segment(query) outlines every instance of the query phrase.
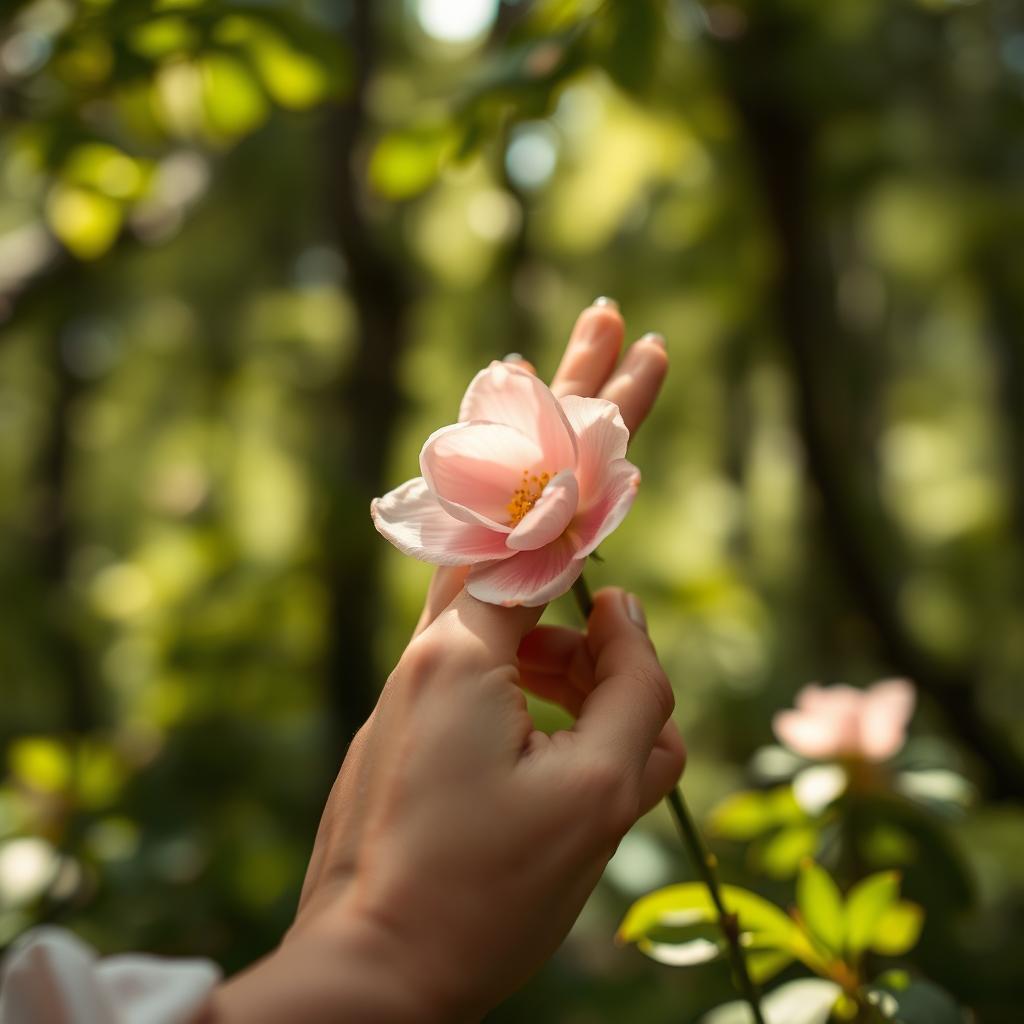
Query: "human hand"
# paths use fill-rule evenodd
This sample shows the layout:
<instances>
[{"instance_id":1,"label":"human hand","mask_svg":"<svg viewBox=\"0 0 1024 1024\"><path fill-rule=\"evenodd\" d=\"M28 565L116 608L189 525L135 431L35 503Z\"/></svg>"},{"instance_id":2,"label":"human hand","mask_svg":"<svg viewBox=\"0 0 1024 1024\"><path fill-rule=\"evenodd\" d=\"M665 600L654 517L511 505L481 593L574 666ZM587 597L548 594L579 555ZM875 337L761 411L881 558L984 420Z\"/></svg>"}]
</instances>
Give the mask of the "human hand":
<instances>
[{"instance_id":1,"label":"human hand","mask_svg":"<svg viewBox=\"0 0 1024 1024\"><path fill-rule=\"evenodd\" d=\"M390 965L381 985L405 994L380 1020L473 1021L521 984L558 948L625 831L677 781L684 758L677 734L663 731L674 701L646 631L638 601L619 590L598 593L583 648L574 652L573 699L580 716L573 729L548 736L533 729L521 688L516 652L540 611L494 607L462 593L409 647L388 682L372 722L358 735L326 808L291 942L308 949L338 949L339 964L359 946L375 950L372 963Z\"/></svg>"},{"instance_id":2,"label":"human hand","mask_svg":"<svg viewBox=\"0 0 1024 1024\"><path fill-rule=\"evenodd\" d=\"M599 593L587 632L535 626L541 609L504 609L480 603L461 591L463 575L458 569L437 572L416 636L387 684L375 712L357 735L324 812L295 925L278 952L218 993L214 1019L275 1020L274 1007L296 1020L336 1019L345 1008L360 1020L470 1020L519 986L552 953L572 924L624 832L674 784L683 766L683 745L670 718L673 697L648 639L637 601L617 590ZM615 371L623 324L613 306L593 306L581 316L552 386L558 393L595 394L617 402L632 432L650 409L666 369L665 347L653 338L640 339ZM579 718L574 728L548 737L533 730L520 686L556 701Z\"/></svg>"}]
</instances>

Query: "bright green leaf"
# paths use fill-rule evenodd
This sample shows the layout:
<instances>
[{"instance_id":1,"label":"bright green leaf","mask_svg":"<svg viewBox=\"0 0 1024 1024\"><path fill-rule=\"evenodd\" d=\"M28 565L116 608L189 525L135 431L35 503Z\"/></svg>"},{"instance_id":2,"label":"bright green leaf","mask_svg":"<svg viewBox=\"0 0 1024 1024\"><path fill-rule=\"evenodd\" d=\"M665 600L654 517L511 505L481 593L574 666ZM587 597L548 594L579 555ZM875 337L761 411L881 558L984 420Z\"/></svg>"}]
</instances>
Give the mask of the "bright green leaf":
<instances>
[{"instance_id":1,"label":"bright green leaf","mask_svg":"<svg viewBox=\"0 0 1024 1024\"><path fill-rule=\"evenodd\" d=\"M369 181L379 194L391 200L404 200L421 193L435 181L442 165L442 159L450 143L450 134L442 128L388 134L378 142L371 156L368 171Z\"/></svg>"},{"instance_id":2,"label":"bright green leaf","mask_svg":"<svg viewBox=\"0 0 1024 1024\"><path fill-rule=\"evenodd\" d=\"M873 874L859 883L850 891L846 905L846 949L851 956L857 957L870 947L883 914L898 900L900 874L892 871Z\"/></svg>"},{"instance_id":3,"label":"bright green leaf","mask_svg":"<svg viewBox=\"0 0 1024 1024\"><path fill-rule=\"evenodd\" d=\"M122 208L119 203L90 189L58 184L52 188L47 200L46 215L51 228L63 244L76 256L84 260L96 259L104 254L114 242L121 227L123 218Z\"/></svg>"},{"instance_id":4,"label":"bright green leaf","mask_svg":"<svg viewBox=\"0 0 1024 1024\"><path fill-rule=\"evenodd\" d=\"M820 837L820 828L812 823L780 829L776 834L766 838L751 851L751 856L760 871L773 878L791 878L797 873L799 866L816 852Z\"/></svg>"},{"instance_id":5,"label":"bright green leaf","mask_svg":"<svg viewBox=\"0 0 1024 1024\"><path fill-rule=\"evenodd\" d=\"M11 773L18 779L32 788L44 792L60 792L69 786L71 775L71 765L66 747L54 739L42 737L28 737L12 742L8 756Z\"/></svg>"},{"instance_id":6,"label":"bright green leaf","mask_svg":"<svg viewBox=\"0 0 1024 1024\"><path fill-rule=\"evenodd\" d=\"M841 953L845 934L843 899L837 885L825 869L812 861L807 861L802 869L797 882L797 901L800 912L811 935L831 952L837 955Z\"/></svg>"},{"instance_id":7,"label":"bright green leaf","mask_svg":"<svg viewBox=\"0 0 1024 1024\"><path fill-rule=\"evenodd\" d=\"M268 111L268 104L262 91L242 62L231 56L219 52L203 55L200 64L202 74L204 106L210 125L217 134L233 138L247 134L264 121Z\"/></svg>"},{"instance_id":8,"label":"bright green leaf","mask_svg":"<svg viewBox=\"0 0 1024 1024\"><path fill-rule=\"evenodd\" d=\"M752 839L777 826L799 821L804 817L792 794L790 786L782 786L769 792L747 791L734 794L718 804L711 814L710 827L713 832L726 838L743 841Z\"/></svg>"},{"instance_id":9,"label":"bright green leaf","mask_svg":"<svg viewBox=\"0 0 1024 1024\"><path fill-rule=\"evenodd\" d=\"M902 956L915 946L919 938L923 924L924 916L923 908L916 904L906 901L901 901L887 908L877 921L869 948L881 954L889 956Z\"/></svg>"}]
</instances>

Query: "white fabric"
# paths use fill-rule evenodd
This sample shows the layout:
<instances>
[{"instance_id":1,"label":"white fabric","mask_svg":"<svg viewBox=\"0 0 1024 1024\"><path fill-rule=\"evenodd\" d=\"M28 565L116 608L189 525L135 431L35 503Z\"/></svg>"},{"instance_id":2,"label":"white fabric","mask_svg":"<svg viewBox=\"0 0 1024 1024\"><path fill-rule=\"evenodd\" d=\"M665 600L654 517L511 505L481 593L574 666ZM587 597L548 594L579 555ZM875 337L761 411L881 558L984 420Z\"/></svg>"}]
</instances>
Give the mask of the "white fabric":
<instances>
[{"instance_id":1,"label":"white fabric","mask_svg":"<svg viewBox=\"0 0 1024 1024\"><path fill-rule=\"evenodd\" d=\"M199 959L167 960L148 955L130 954L100 959L92 949L69 932L55 927L43 927L30 931L18 941L5 959L0 977L0 1024L190 1024L221 977L220 969L211 961Z\"/></svg>"}]
</instances>

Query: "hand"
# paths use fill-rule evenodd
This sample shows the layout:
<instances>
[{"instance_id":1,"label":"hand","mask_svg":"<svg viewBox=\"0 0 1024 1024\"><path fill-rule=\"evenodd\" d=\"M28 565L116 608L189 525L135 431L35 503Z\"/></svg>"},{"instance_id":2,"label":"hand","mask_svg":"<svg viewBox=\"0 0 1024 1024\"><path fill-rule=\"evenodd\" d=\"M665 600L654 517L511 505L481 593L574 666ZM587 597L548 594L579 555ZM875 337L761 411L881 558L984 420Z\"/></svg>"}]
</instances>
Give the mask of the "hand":
<instances>
[{"instance_id":1,"label":"hand","mask_svg":"<svg viewBox=\"0 0 1024 1024\"><path fill-rule=\"evenodd\" d=\"M322 1020L427 1021L473 1020L519 986L553 952L570 927L625 831L677 781L684 759L681 739L669 721L673 696L646 633L637 599L613 589L599 593L586 635L571 630L534 628L542 609L506 609L483 604L461 591L453 600L444 591L457 580L438 572L419 631L385 686L378 706L353 743L327 805L314 849L295 925L276 954L220 990L210 1011L216 1020ZM610 375L621 339L621 318L609 308L593 308L582 315L559 372L562 390L621 395L624 418L634 428L649 408L665 370L664 349L654 340L637 342L618 373ZM573 729L546 736L532 729L521 685L558 702L579 717Z\"/></svg>"}]
</instances>

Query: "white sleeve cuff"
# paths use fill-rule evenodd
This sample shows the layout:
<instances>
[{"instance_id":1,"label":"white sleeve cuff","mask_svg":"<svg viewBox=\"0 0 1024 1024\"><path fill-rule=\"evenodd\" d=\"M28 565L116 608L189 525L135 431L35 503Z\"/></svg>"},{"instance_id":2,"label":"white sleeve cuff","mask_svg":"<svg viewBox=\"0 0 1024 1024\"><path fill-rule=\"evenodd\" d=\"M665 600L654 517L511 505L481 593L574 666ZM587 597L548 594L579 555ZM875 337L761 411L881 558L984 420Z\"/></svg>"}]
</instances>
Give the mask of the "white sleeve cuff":
<instances>
[{"instance_id":1,"label":"white sleeve cuff","mask_svg":"<svg viewBox=\"0 0 1024 1024\"><path fill-rule=\"evenodd\" d=\"M92 949L68 931L53 927L41 927L28 932L17 942L5 960L0 977L0 1024L190 1024L220 979L222 974L214 962L202 959L172 960L141 954L127 954L100 959Z\"/></svg>"}]
</instances>

